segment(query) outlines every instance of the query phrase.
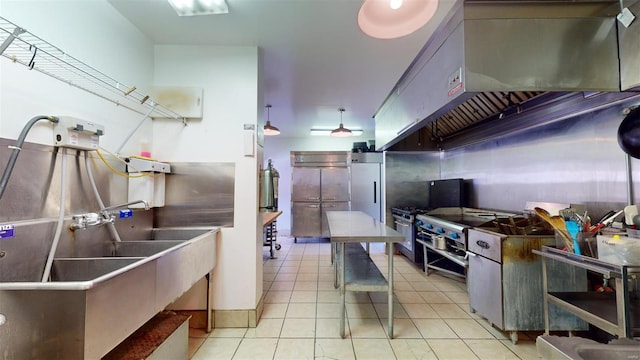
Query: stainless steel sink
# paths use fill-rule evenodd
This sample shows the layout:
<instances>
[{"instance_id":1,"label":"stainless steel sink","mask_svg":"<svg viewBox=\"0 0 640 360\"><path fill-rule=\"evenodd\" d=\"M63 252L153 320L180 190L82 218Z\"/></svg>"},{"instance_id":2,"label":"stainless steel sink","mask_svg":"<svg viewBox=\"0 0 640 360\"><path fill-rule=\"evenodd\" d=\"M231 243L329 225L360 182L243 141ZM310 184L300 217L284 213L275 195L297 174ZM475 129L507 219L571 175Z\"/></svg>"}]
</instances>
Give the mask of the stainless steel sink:
<instances>
[{"instance_id":1,"label":"stainless steel sink","mask_svg":"<svg viewBox=\"0 0 640 360\"><path fill-rule=\"evenodd\" d=\"M125 241L116 243L109 248L105 256L128 257L147 257L174 247L185 242L185 240L152 240L148 241Z\"/></svg>"},{"instance_id":2,"label":"stainless steel sink","mask_svg":"<svg viewBox=\"0 0 640 360\"><path fill-rule=\"evenodd\" d=\"M599 344L597 345L583 345L578 347L576 351L582 360L600 360L604 359L611 360L636 360L640 359L640 346L620 345Z\"/></svg>"},{"instance_id":3,"label":"stainless steel sink","mask_svg":"<svg viewBox=\"0 0 640 360\"><path fill-rule=\"evenodd\" d=\"M85 258L86 257L55 258L53 262L51 276L51 281L55 282L74 281L86 281L94 279L112 272L139 261L145 258L170 249L177 249L176 247L185 243L187 240L140 240L136 241L124 241L116 243L108 243L104 246L102 256Z\"/></svg>"},{"instance_id":4,"label":"stainless steel sink","mask_svg":"<svg viewBox=\"0 0 640 360\"><path fill-rule=\"evenodd\" d=\"M103 258L80 258L54 259L52 267L51 278L51 282L59 282L72 281L74 282L91 280L112 272L143 259L142 257L125 257L121 258L115 257L107 257Z\"/></svg>"},{"instance_id":5,"label":"stainless steel sink","mask_svg":"<svg viewBox=\"0 0 640 360\"><path fill-rule=\"evenodd\" d=\"M150 239L139 239L118 243L114 246L106 240L104 248L96 252L103 255L92 257L67 257L54 259L51 282L33 282L33 269L25 270L22 278L19 272L10 276L11 281L0 281L0 321L0 347L3 358L14 359L41 357L56 359L99 359L152 317L187 291L198 281L211 272L216 262L216 243L218 228L169 228L152 230Z\"/></svg>"},{"instance_id":6,"label":"stainless steel sink","mask_svg":"<svg viewBox=\"0 0 640 360\"><path fill-rule=\"evenodd\" d=\"M636 360L640 359L640 342L630 339L620 339L614 340L608 344L599 343L590 339L578 337L540 336L536 340L536 345L538 353L543 359L554 360L600 360L604 359L611 360Z\"/></svg>"}]
</instances>

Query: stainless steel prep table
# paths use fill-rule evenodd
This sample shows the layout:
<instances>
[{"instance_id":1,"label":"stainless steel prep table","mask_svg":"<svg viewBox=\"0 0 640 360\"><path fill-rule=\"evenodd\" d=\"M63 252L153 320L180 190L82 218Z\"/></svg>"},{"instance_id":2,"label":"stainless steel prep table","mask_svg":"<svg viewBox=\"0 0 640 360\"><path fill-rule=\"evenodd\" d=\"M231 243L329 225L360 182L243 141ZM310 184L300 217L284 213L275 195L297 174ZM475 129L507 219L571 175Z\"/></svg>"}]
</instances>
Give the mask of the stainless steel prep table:
<instances>
[{"instance_id":1,"label":"stainless steel prep table","mask_svg":"<svg viewBox=\"0 0 640 360\"><path fill-rule=\"evenodd\" d=\"M334 275L340 285L340 333L343 338L345 334L345 291L386 291L388 295L388 338L393 338L393 248L390 244L404 241L404 235L394 230L370 216L360 211L328 211L326 214L329 227L332 246L332 258L334 266ZM364 251L358 249L361 242L385 242L388 254L388 274L386 279ZM349 250L345 251L348 243ZM346 257L350 258L345 262Z\"/></svg>"}]
</instances>

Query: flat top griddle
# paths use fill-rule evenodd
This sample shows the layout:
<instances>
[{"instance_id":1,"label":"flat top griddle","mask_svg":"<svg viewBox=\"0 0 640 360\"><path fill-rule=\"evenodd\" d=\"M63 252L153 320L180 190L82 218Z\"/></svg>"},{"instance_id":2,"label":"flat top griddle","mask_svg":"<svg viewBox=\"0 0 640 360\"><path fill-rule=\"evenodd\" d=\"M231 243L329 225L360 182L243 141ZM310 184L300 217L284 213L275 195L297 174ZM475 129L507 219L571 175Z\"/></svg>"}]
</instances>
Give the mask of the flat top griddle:
<instances>
[{"instance_id":1,"label":"flat top griddle","mask_svg":"<svg viewBox=\"0 0 640 360\"><path fill-rule=\"evenodd\" d=\"M492 226L491 224L492 220L487 218L461 214L455 215L449 215L435 214L437 215L429 214L425 214L433 217L449 222L466 226L471 227L479 227L483 225L488 223Z\"/></svg>"},{"instance_id":2,"label":"flat top griddle","mask_svg":"<svg viewBox=\"0 0 640 360\"><path fill-rule=\"evenodd\" d=\"M510 216L516 216L517 214L503 212L490 210L459 207L445 207L433 210L425 214L425 215L445 221L463 226L472 227L478 227L487 224L486 226L493 226L491 222L497 218L507 218Z\"/></svg>"}]
</instances>

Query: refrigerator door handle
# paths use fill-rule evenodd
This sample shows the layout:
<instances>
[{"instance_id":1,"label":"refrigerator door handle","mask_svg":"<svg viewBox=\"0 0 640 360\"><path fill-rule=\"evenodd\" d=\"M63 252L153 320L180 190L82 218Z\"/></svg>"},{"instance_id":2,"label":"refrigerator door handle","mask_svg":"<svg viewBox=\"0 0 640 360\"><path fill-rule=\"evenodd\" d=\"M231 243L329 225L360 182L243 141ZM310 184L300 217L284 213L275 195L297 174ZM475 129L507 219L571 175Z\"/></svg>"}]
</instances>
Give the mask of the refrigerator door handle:
<instances>
[{"instance_id":1,"label":"refrigerator door handle","mask_svg":"<svg viewBox=\"0 0 640 360\"><path fill-rule=\"evenodd\" d=\"M310 200L320 200L320 197L308 197L305 199Z\"/></svg>"},{"instance_id":2,"label":"refrigerator door handle","mask_svg":"<svg viewBox=\"0 0 640 360\"><path fill-rule=\"evenodd\" d=\"M334 204L323 204L323 207L328 208L333 208L337 206Z\"/></svg>"},{"instance_id":3,"label":"refrigerator door handle","mask_svg":"<svg viewBox=\"0 0 640 360\"><path fill-rule=\"evenodd\" d=\"M336 197L332 197L330 198L325 198L322 200L329 201L334 201L338 199Z\"/></svg>"},{"instance_id":4,"label":"refrigerator door handle","mask_svg":"<svg viewBox=\"0 0 640 360\"><path fill-rule=\"evenodd\" d=\"M377 183L375 180L373 183L373 203L376 204L377 202Z\"/></svg>"},{"instance_id":5,"label":"refrigerator door handle","mask_svg":"<svg viewBox=\"0 0 640 360\"><path fill-rule=\"evenodd\" d=\"M321 206L318 204L308 204L310 205L305 205L305 207L310 208L318 208Z\"/></svg>"}]
</instances>

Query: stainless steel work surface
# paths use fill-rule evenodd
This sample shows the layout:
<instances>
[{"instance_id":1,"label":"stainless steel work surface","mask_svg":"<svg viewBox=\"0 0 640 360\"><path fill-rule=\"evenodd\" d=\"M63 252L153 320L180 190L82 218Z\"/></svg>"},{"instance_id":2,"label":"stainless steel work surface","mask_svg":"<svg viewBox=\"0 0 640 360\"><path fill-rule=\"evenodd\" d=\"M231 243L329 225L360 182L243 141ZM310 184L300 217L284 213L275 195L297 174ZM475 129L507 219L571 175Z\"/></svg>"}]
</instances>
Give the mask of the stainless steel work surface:
<instances>
[{"instance_id":1,"label":"stainless steel work surface","mask_svg":"<svg viewBox=\"0 0 640 360\"><path fill-rule=\"evenodd\" d=\"M326 212L332 242L390 242L392 243L404 241L404 235L394 230L370 216L360 211L328 211Z\"/></svg>"}]
</instances>

